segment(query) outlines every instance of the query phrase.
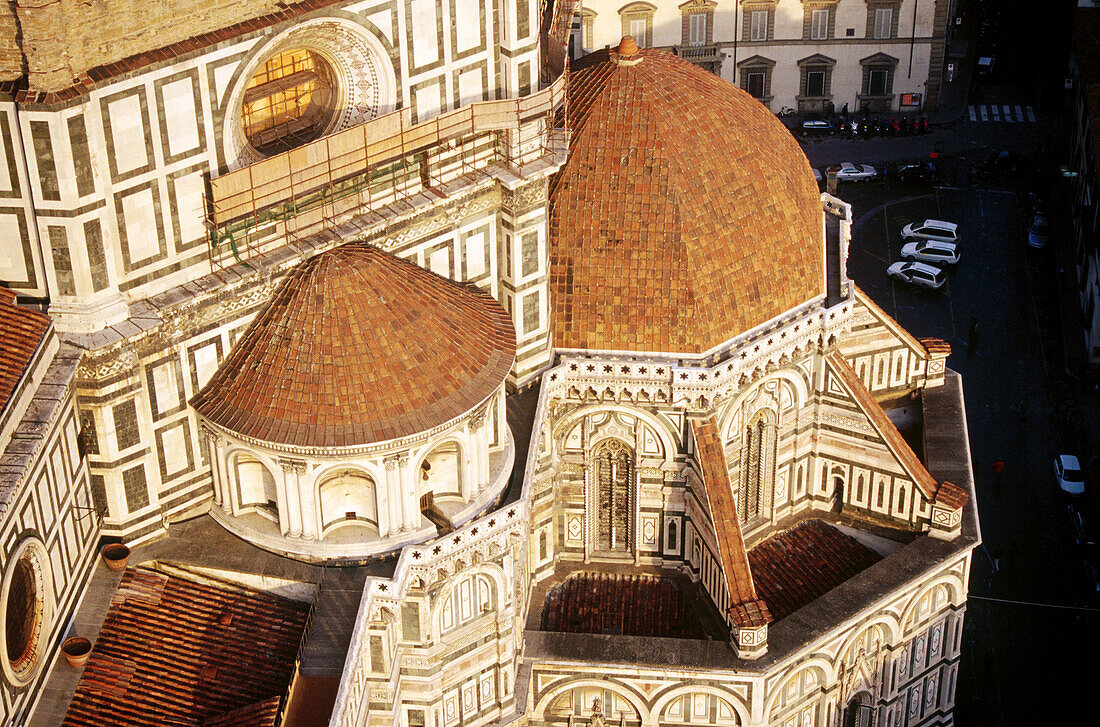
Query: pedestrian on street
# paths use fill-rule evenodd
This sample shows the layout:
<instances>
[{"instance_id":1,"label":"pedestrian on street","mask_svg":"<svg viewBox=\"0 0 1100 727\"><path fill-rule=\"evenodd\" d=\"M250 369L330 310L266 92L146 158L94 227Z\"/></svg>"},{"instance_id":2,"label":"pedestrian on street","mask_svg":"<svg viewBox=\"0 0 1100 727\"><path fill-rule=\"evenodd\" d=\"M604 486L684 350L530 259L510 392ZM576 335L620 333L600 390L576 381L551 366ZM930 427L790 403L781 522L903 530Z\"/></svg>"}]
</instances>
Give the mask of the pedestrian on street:
<instances>
[{"instance_id":1,"label":"pedestrian on street","mask_svg":"<svg viewBox=\"0 0 1100 727\"><path fill-rule=\"evenodd\" d=\"M998 458L993 462L992 466L994 477L993 487L995 491L1000 489L1002 474L1005 468L1005 464L1002 458Z\"/></svg>"}]
</instances>

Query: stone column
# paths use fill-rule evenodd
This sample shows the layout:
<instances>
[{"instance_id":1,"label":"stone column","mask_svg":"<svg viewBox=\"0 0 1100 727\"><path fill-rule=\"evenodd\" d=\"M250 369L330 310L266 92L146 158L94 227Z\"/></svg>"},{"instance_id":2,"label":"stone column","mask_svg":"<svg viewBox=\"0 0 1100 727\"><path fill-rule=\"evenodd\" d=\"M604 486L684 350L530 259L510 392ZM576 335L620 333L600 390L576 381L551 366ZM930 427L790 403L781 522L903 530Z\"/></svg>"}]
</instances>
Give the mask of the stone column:
<instances>
[{"instance_id":1,"label":"stone column","mask_svg":"<svg viewBox=\"0 0 1100 727\"><path fill-rule=\"evenodd\" d=\"M485 455L482 436L486 417L483 410L473 415L467 422L467 432L465 448L466 460L463 464L463 470L460 485L460 492L464 502L470 502L484 486L484 480L482 474L482 461Z\"/></svg>"},{"instance_id":2,"label":"stone column","mask_svg":"<svg viewBox=\"0 0 1100 727\"><path fill-rule=\"evenodd\" d=\"M282 475L276 477L277 517L279 527L281 535L285 537L289 535L289 514L287 465L280 461Z\"/></svg>"},{"instance_id":3,"label":"stone column","mask_svg":"<svg viewBox=\"0 0 1100 727\"><path fill-rule=\"evenodd\" d=\"M318 505L316 495L316 489L312 483L303 482L302 476L305 472L305 464L303 461L301 471L296 473L302 523L302 537L311 540L319 540L321 535L318 514Z\"/></svg>"},{"instance_id":4,"label":"stone column","mask_svg":"<svg viewBox=\"0 0 1100 727\"><path fill-rule=\"evenodd\" d=\"M219 469L219 458L217 448L217 434L206 426L200 423L200 441L207 450L207 456L210 463L214 504L222 506L224 502L223 487L223 476Z\"/></svg>"},{"instance_id":5,"label":"stone column","mask_svg":"<svg viewBox=\"0 0 1100 727\"><path fill-rule=\"evenodd\" d=\"M403 506L404 520L402 529L407 531L418 529L421 517L417 495L415 476L409 464L409 456L406 451L397 455L398 459L398 472Z\"/></svg>"},{"instance_id":6,"label":"stone column","mask_svg":"<svg viewBox=\"0 0 1100 727\"><path fill-rule=\"evenodd\" d=\"M283 493L285 497L285 510L287 525L283 534L293 537L301 537L303 528L302 523L302 504L299 484L301 475L305 472L305 461L283 458L278 460L283 472Z\"/></svg>"},{"instance_id":7,"label":"stone column","mask_svg":"<svg viewBox=\"0 0 1100 727\"><path fill-rule=\"evenodd\" d=\"M388 504L388 519L389 527L387 533L382 533L380 528L380 535L386 535L390 531L396 532L402 529L403 524L402 511L402 494L399 469L400 459L398 455L392 455L384 458L385 474L385 481L384 486L387 494Z\"/></svg>"}]
</instances>

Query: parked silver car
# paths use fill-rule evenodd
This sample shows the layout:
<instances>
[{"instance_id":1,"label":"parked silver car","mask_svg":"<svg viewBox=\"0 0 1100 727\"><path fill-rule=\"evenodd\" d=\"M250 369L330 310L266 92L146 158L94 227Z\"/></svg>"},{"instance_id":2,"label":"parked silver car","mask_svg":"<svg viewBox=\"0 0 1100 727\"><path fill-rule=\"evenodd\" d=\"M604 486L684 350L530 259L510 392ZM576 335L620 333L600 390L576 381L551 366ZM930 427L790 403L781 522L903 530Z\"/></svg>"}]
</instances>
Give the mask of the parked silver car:
<instances>
[{"instance_id":1,"label":"parked silver car","mask_svg":"<svg viewBox=\"0 0 1100 727\"><path fill-rule=\"evenodd\" d=\"M891 264L888 268L887 273L890 277L921 287L929 289L938 289L944 284L946 277L943 270L935 266L920 262L900 262Z\"/></svg>"},{"instance_id":2,"label":"parked silver car","mask_svg":"<svg viewBox=\"0 0 1100 727\"><path fill-rule=\"evenodd\" d=\"M954 243L959 242L959 233L957 224L946 221L931 219L927 219L922 221L911 223L902 228L901 235L905 240L922 239L931 239Z\"/></svg>"},{"instance_id":3,"label":"parked silver car","mask_svg":"<svg viewBox=\"0 0 1100 727\"><path fill-rule=\"evenodd\" d=\"M839 165L828 167L826 171L835 171L838 182L847 181L869 181L878 177L878 171L872 166L864 164L856 164L846 161Z\"/></svg>"},{"instance_id":4,"label":"parked silver car","mask_svg":"<svg viewBox=\"0 0 1100 727\"><path fill-rule=\"evenodd\" d=\"M959 252L956 244L936 240L923 239L907 243L901 248L901 257L906 260L924 262L942 265L949 265L957 263L959 259Z\"/></svg>"}]
</instances>

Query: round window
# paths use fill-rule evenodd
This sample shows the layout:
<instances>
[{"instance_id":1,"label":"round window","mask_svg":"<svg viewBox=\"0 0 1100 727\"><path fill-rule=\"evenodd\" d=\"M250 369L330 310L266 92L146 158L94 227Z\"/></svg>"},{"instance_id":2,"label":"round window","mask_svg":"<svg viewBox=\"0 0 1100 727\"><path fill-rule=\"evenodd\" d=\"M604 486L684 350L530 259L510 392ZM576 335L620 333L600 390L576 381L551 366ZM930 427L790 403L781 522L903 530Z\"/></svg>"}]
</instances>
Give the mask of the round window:
<instances>
[{"instance_id":1,"label":"round window","mask_svg":"<svg viewBox=\"0 0 1100 727\"><path fill-rule=\"evenodd\" d=\"M3 626L4 646L0 654L6 676L15 684L25 684L33 677L41 661L43 643L50 624L50 611L46 596L48 557L39 540L31 538L24 541L14 554L4 578L2 608L0 616Z\"/></svg>"},{"instance_id":2,"label":"round window","mask_svg":"<svg viewBox=\"0 0 1100 727\"><path fill-rule=\"evenodd\" d=\"M6 646L8 658L14 669L18 671L21 664L27 661L32 655L33 638L38 625L40 613L36 603L35 575L29 557L23 557L15 565L6 606Z\"/></svg>"},{"instance_id":3,"label":"round window","mask_svg":"<svg viewBox=\"0 0 1100 727\"><path fill-rule=\"evenodd\" d=\"M335 75L330 65L317 53L304 49L293 49L281 52L267 60L252 77L245 88L241 110L244 133L250 144L262 154L273 155L301 145L321 136L332 119L335 99Z\"/></svg>"}]
</instances>

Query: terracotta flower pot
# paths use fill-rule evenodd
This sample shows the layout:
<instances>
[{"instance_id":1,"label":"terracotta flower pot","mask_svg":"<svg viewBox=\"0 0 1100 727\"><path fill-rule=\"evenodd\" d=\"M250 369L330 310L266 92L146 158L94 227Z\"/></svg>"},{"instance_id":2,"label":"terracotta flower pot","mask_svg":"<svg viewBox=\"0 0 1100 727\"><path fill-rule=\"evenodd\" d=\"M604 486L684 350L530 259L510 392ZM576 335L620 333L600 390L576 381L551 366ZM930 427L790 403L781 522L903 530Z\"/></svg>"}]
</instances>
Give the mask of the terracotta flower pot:
<instances>
[{"instance_id":1,"label":"terracotta flower pot","mask_svg":"<svg viewBox=\"0 0 1100 727\"><path fill-rule=\"evenodd\" d=\"M120 571L125 569L130 553L130 548L124 544L118 543L113 543L104 546L101 552L104 560L109 569L113 571Z\"/></svg>"},{"instance_id":2,"label":"terracotta flower pot","mask_svg":"<svg viewBox=\"0 0 1100 727\"><path fill-rule=\"evenodd\" d=\"M64 641L61 648L64 655L69 664L76 668L83 667L89 659L92 651L92 645L88 638L76 636L68 639Z\"/></svg>"}]
</instances>

